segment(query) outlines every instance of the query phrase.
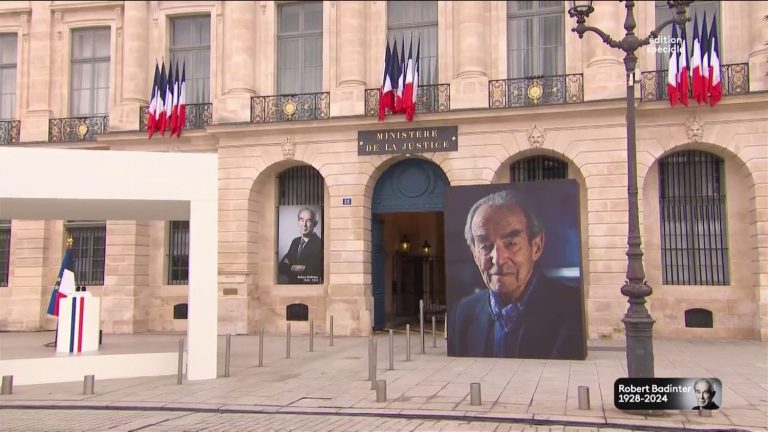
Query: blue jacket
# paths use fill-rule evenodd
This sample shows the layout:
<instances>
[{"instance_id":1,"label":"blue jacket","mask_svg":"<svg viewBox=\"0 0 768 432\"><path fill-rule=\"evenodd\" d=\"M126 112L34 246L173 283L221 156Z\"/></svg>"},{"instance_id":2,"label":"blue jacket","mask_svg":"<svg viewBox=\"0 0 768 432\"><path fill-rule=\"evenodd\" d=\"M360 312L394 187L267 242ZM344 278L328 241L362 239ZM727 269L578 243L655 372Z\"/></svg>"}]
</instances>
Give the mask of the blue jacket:
<instances>
[{"instance_id":1,"label":"blue jacket","mask_svg":"<svg viewBox=\"0 0 768 432\"><path fill-rule=\"evenodd\" d=\"M527 302L519 337L515 351L518 358L575 359L582 360L586 358L586 342L584 329L583 310L580 289L568 286L557 280L540 275ZM487 289L468 296L459 301L448 316L448 356L493 357L494 329L494 322L491 314L489 293Z\"/></svg>"}]
</instances>

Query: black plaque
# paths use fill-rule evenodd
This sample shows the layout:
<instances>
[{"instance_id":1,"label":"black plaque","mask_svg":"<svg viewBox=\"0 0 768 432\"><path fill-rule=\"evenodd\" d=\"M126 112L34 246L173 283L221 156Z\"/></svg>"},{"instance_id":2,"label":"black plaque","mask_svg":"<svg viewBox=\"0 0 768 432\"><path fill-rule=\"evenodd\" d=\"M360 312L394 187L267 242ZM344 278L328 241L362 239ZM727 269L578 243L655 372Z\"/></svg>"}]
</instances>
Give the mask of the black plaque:
<instances>
[{"instance_id":1,"label":"black plaque","mask_svg":"<svg viewBox=\"0 0 768 432\"><path fill-rule=\"evenodd\" d=\"M395 129L362 131L358 131L358 155L404 154L412 153L446 152L458 150L458 126L446 126L442 127L428 127L404 129Z\"/></svg>"}]
</instances>

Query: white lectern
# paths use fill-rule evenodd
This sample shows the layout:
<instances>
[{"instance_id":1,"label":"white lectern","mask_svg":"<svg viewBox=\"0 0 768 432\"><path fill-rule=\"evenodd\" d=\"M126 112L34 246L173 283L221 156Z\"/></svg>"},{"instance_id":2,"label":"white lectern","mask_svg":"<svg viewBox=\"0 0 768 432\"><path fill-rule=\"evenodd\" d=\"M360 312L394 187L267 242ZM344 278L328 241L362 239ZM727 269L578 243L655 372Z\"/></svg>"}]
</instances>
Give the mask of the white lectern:
<instances>
[{"instance_id":1,"label":"white lectern","mask_svg":"<svg viewBox=\"0 0 768 432\"><path fill-rule=\"evenodd\" d=\"M59 320L57 334L56 351L74 353L99 350L100 304L100 298L78 293L59 300Z\"/></svg>"}]
</instances>

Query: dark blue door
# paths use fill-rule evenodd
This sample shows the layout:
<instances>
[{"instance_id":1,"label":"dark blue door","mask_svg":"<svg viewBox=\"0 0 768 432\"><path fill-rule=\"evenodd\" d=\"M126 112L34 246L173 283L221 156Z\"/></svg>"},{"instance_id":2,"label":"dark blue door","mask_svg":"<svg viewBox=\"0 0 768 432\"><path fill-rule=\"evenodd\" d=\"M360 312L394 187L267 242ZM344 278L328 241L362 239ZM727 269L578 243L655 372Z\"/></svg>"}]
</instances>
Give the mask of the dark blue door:
<instances>
[{"instance_id":1,"label":"dark blue door","mask_svg":"<svg viewBox=\"0 0 768 432\"><path fill-rule=\"evenodd\" d=\"M385 280L385 257L383 241L383 224L376 214L407 212L427 212L442 211L444 207L444 190L450 185L447 177L439 166L428 160L414 158L401 161L393 165L382 174L375 186L372 201L372 277L374 308L373 325L374 329L383 329L386 323L385 295L386 291Z\"/></svg>"},{"instance_id":2,"label":"dark blue door","mask_svg":"<svg viewBox=\"0 0 768 432\"><path fill-rule=\"evenodd\" d=\"M373 326L375 330L382 330L385 325L385 276L384 272L385 264L385 252L382 239L383 235L383 222L374 216L372 224L372 273L374 308L374 319Z\"/></svg>"}]
</instances>

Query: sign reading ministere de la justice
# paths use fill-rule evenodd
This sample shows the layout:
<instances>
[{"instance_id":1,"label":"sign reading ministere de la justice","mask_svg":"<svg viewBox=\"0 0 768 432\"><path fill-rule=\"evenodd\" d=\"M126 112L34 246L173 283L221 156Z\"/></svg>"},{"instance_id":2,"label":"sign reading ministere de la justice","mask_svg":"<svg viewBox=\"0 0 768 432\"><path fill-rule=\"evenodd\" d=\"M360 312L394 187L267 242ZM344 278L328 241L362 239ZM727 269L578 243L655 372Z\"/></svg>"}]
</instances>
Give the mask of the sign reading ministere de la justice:
<instances>
[{"instance_id":1,"label":"sign reading ministere de la justice","mask_svg":"<svg viewBox=\"0 0 768 432\"><path fill-rule=\"evenodd\" d=\"M458 126L445 126L443 127L427 127L417 128L358 131L358 155L371 155L438 152L458 151Z\"/></svg>"}]
</instances>

